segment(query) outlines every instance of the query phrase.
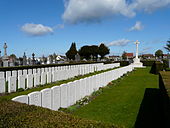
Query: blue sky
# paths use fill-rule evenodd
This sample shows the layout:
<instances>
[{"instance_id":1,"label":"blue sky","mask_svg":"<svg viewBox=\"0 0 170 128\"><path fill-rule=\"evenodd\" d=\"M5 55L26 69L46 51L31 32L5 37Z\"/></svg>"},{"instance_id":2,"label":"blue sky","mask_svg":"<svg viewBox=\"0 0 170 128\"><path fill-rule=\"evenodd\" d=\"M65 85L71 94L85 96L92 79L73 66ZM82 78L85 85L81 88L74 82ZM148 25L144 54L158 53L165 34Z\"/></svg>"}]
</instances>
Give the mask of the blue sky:
<instances>
[{"instance_id":1,"label":"blue sky","mask_svg":"<svg viewBox=\"0 0 170 128\"><path fill-rule=\"evenodd\" d=\"M156 50L161 49L166 53L168 52L163 48L166 44L166 41L170 39L170 0L152 0L148 1L144 0L131 0L130 2L125 0L54 0L0 0L0 49L3 55L3 45L6 40L8 47L7 51L9 55L13 53L19 56L23 56L24 51L28 57L34 52L38 58L44 54L46 56L55 52L57 54L64 54L69 48L72 42L76 42L77 49L84 45L99 45L101 42L106 44L110 49L111 55L115 55L120 54L124 51L129 52L135 52L135 46L133 42L137 40L141 41L139 48L140 53L155 53Z\"/></svg>"}]
</instances>

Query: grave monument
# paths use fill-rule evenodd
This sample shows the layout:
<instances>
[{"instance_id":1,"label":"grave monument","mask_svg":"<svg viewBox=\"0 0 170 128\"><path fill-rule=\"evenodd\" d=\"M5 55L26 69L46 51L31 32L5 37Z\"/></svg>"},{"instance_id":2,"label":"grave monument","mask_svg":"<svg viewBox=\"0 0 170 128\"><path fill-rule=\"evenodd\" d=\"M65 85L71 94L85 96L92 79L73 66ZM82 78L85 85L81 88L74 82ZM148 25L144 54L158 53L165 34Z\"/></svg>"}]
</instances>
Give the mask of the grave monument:
<instances>
[{"instance_id":1,"label":"grave monument","mask_svg":"<svg viewBox=\"0 0 170 128\"><path fill-rule=\"evenodd\" d=\"M141 60L138 58L138 46L140 42L138 40L135 42L136 46L136 56L133 60L132 66L133 65L135 67L143 67L143 63L139 61Z\"/></svg>"}]
</instances>

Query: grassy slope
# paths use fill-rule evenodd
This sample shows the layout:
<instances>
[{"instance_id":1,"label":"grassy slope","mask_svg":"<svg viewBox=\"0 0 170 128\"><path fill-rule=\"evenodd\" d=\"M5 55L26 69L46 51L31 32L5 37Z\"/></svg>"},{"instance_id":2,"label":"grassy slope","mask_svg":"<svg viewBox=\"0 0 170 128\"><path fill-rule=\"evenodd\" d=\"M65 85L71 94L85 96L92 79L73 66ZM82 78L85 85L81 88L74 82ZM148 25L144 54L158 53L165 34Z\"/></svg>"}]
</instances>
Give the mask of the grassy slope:
<instances>
[{"instance_id":1,"label":"grassy slope","mask_svg":"<svg viewBox=\"0 0 170 128\"><path fill-rule=\"evenodd\" d=\"M145 68L147 69L138 69L127 77L125 77L115 86L111 86L108 90L108 88L105 89L103 93L90 103L87 105L78 109L74 112L74 115L77 115L81 117L90 119L94 120L98 120L104 122L114 123L120 125L125 126L129 128L133 127L140 107L140 105L144 96L145 90L147 88L158 88L158 76L150 74L149 73L150 68Z\"/></svg>"}]
</instances>

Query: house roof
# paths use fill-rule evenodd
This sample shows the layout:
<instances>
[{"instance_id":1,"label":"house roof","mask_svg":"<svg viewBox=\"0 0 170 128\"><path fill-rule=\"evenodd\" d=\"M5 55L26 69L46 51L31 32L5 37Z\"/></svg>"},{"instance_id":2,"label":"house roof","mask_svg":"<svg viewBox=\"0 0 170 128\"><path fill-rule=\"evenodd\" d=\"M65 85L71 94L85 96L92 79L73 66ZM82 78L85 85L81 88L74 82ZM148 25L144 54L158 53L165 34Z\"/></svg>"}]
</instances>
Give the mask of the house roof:
<instances>
[{"instance_id":1,"label":"house roof","mask_svg":"<svg viewBox=\"0 0 170 128\"><path fill-rule=\"evenodd\" d=\"M133 57L133 53L125 53L125 56L129 57Z\"/></svg>"},{"instance_id":2,"label":"house roof","mask_svg":"<svg viewBox=\"0 0 170 128\"><path fill-rule=\"evenodd\" d=\"M154 57L154 55L152 54L144 54L141 56L150 57Z\"/></svg>"}]
</instances>

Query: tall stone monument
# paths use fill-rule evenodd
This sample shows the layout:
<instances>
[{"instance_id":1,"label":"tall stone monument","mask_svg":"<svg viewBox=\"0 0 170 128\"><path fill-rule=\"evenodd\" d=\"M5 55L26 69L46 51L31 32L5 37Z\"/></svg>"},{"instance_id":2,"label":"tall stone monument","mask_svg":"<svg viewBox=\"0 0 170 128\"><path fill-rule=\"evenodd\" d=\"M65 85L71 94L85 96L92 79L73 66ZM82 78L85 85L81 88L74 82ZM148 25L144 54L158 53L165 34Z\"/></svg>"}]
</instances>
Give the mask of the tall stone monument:
<instances>
[{"instance_id":1,"label":"tall stone monument","mask_svg":"<svg viewBox=\"0 0 170 128\"><path fill-rule=\"evenodd\" d=\"M135 67L143 67L143 63L139 61L141 60L138 58L138 46L140 42L138 40L135 42L136 46L136 56L133 60L132 66L133 65Z\"/></svg>"},{"instance_id":2,"label":"tall stone monument","mask_svg":"<svg viewBox=\"0 0 170 128\"><path fill-rule=\"evenodd\" d=\"M8 44L4 43L4 48L3 46L4 50L4 56L2 58L3 63L3 67L8 67L9 65L9 59L7 55L7 45Z\"/></svg>"},{"instance_id":3,"label":"tall stone monument","mask_svg":"<svg viewBox=\"0 0 170 128\"><path fill-rule=\"evenodd\" d=\"M26 53L24 51L23 60L23 64L24 66L27 65L27 60Z\"/></svg>"}]
</instances>

